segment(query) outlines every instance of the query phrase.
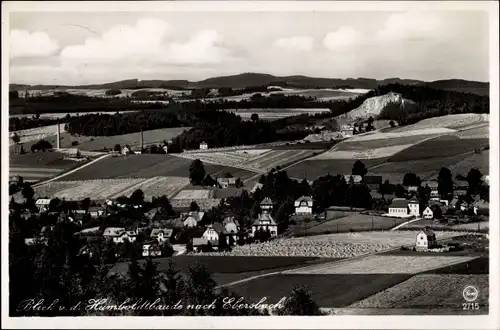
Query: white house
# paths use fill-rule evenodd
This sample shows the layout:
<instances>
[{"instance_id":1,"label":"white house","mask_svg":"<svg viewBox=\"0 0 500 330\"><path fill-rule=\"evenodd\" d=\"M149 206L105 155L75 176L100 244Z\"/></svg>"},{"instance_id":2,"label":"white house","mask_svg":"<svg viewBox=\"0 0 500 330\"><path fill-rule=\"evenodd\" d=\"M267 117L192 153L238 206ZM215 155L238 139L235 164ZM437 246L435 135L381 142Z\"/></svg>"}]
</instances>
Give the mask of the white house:
<instances>
[{"instance_id":1,"label":"white house","mask_svg":"<svg viewBox=\"0 0 500 330\"><path fill-rule=\"evenodd\" d=\"M150 235L151 238L158 241L158 243L162 244L168 240L172 235L173 230L171 229L153 228Z\"/></svg>"},{"instance_id":2,"label":"white house","mask_svg":"<svg viewBox=\"0 0 500 330\"><path fill-rule=\"evenodd\" d=\"M236 178L232 177L233 178L217 178L217 181L219 185L223 188L235 187L236 185Z\"/></svg>"},{"instance_id":3,"label":"white house","mask_svg":"<svg viewBox=\"0 0 500 330\"><path fill-rule=\"evenodd\" d=\"M351 179L354 184L359 184L361 183L363 179L362 176L358 175L344 175L344 179L347 184L351 183Z\"/></svg>"},{"instance_id":4,"label":"white house","mask_svg":"<svg viewBox=\"0 0 500 330\"><path fill-rule=\"evenodd\" d=\"M389 216L400 217L404 217L408 216L409 212L409 208L407 199L401 198L394 198L392 201L391 205L389 207Z\"/></svg>"},{"instance_id":5,"label":"white house","mask_svg":"<svg viewBox=\"0 0 500 330\"><path fill-rule=\"evenodd\" d=\"M124 146L121 151L122 154L125 155L129 155L131 153L131 149L127 146Z\"/></svg>"},{"instance_id":6,"label":"white house","mask_svg":"<svg viewBox=\"0 0 500 330\"><path fill-rule=\"evenodd\" d=\"M430 228L426 228L417 234L415 247L417 251L424 251L437 245L437 242L435 233Z\"/></svg>"},{"instance_id":7,"label":"white house","mask_svg":"<svg viewBox=\"0 0 500 330\"><path fill-rule=\"evenodd\" d=\"M36 207L38 208L39 212L43 212L48 211L50 202L51 202L51 199L37 199L35 203Z\"/></svg>"},{"instance_id":8,"label":"white house","mask_svg":"<svg viewBox=\"0 0 500 330\"><path fill-rule=\"evenodd\" d=\"M103 216L105 212L103 208L98 206L90 206L88 210L89 215L93 218L96 218L100 216Z\"/></svg>"},{"instance_id":9,"label":"white house","mask_svg":"<svg viewBox=\"0 0 500 330\"><path fill-rule=\"evenodd\" d=\"M303 196L299 198L294 202L295 210L295 214L300 215L311 215L312 213L313 201L312 197L308 196Z\"/></svg>"},{"instance_id":10,"label":"white house","mask_svg":"<svg viewBox=\"0 0 500 330\"><path fill-rule=\"evenodd\" d=\"M419 201L414 197L413 197L408 201L409 215L420 216Z\"/></svg>"},{"instance_id":11,"label":"white house","mask_svg":"<svg viewBox=\"0 0 500 330\"><path fill-rule=\"evenodd\" d=\"M143 245L143 251L142 255L145 257L150 257L161 256L161 248L155 243L149 243Z\"/></svg>"},{"instance_id":12,"label":"white house","mask_svg":"<svg viewBox=\"0 0 500 330\"><path fill-rule=\"evenodd\" d=\"M166 155L168 152L168 146L166 145L165 144L162 148Z\"/></svg>"},{"instance_id":13,"label":"white house","mask_svg":"<svg viewBox=\"0 0 500 330\"><path fill-rule=\"evenodd\" d=\"M260 204L261 209L261 213L252 225L252 236L257 231L261 229L265 231L269 230L271 237L277 237L277 224L270 213L271 209L272 211L273 203L270 198L265 198Z\"/></svg>"},{"instance_id":14,"label":"white house","mask_svg":"<svg viewBox=\"0 0 500 330\"><path fill-rule=\"evenodd\" d=\"M346 138L348 137L352 137L353 135L354 127L351 125L343 125L341 128L341 132L342 136Z\"/></svg>"},{"instance_id":15,"label":"white house","mask_svg":"<svg viewBox=\"0 0 500 330\"><path fill-rule=\"evenodd\" d=\"M432 210L428 205L428 208L427 206L423 212L423 218L426 219L433 219L434 215Z\"/></svg>"},{"instance_id":16,"label":"white house","mask_svg":"<svg viewBox=\"0 0 500 330\"><path fill-rule=\"evenodd\" d=\"M202 150L206 150L208 149L208 145L207 143L203 141L203 142L200 143L199 149Z\"/></svg>"},{"instance_id":17,"label":"white house","mask_svg":"<svg viewBox=\"0 0 500 330\"><path fill-rule=\"evenodd\" d=\"M115 244L118 244L126 242L124 241L135 242L137 237L137 233L133 231L125 231L125 229L121 227L109 227L104 230L103 236L106 238L111 239L112 239Z\"/></svg>"},{"instance_id":18,"label":"white house","mask_svg":"<svg viewBox=\"0 0 500 330\"><path fill-rule=\"evenodd\" d=\"M220 240L219 239L219 234L213 226L214 225L208 225L206 229L202 236L202 238L212 242Z\"/></svg>"},{"instance_id":19,"label":"white house","mask_svg":"<svg viewBox=\"0 0 500 330\"><path fill-rule=\"evenodd\" d=\"M239 231L239 225L238 221L233 218L235 217L228 217L223 220L223 222L224 228L226 232L231 233L238 233Z\"/></svg>"}]
</instances>

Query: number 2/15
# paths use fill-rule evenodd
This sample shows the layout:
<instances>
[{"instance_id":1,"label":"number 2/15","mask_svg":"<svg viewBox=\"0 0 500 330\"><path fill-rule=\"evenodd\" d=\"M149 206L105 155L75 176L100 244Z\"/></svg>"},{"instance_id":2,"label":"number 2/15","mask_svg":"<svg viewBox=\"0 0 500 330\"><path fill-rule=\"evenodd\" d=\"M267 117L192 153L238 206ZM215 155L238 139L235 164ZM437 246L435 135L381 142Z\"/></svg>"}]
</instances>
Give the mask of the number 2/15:
<instances>
[{"instance_id":1,"label":"number 2/15","mask_svg":"<svg viewBox=\"0 0 500 330\"><path fill-rule=\"evenodd\" d=\"M463 310L478 310L479 308L479 303L463 303L462 306L463 306Z\"/></svg>"}]
</instances>

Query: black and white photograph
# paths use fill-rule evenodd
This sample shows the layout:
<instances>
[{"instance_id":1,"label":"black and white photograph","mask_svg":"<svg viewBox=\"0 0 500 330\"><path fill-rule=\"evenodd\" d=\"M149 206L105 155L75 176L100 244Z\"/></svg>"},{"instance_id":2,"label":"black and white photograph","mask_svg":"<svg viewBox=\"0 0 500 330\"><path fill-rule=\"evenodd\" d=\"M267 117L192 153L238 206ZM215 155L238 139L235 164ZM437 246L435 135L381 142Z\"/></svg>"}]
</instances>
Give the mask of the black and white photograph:
<instances>
[{"instance_id":1,"label":"black and white photograph","mask_svg":"<svg viewBox=\"0 0 500 330\"><path fill-rule=\"evenodd\" d=\"M356 327L356 320L368 316L378 320L360 326L487 329L500 327L498 315L498 199L498 5L497 1L389 2L188 1L138 2L6 2L2 3L2 314L11 327L38 327L64 321L67 328L106 327L147 327L153 319L156 327L237 328ZM451 323L433 323L448 316Z\"/></svg>"}]
</instances>

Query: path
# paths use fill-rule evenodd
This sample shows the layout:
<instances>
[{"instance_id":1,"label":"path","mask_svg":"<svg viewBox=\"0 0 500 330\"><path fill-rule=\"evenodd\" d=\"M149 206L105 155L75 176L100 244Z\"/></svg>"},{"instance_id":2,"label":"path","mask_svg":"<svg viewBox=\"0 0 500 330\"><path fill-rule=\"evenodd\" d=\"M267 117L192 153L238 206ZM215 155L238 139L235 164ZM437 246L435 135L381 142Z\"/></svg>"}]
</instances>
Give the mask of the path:
<instances>
[{"instance_id":1,"label":"path","mask_svg":"<svg viewBox=\"0 0 500 330\"><path fill-rule=\"evenodd\" d=\"M38 183L32 186L34 188L50 182L55 181L70 174L74 173L101 160L112 155L106 154L92 161L67 172L61 174L45 181L41 182Z\"/></svg>"},{"instance_id":2,"label":"path","mask_svg":"<svg viewBox=\"0 0 500 330\"><path fill-rule=\"evenodd\" d=\"M413 219L403 223L396 226L389 230L393 231L397 230L402 227L413 222L415 222L423 219L420 217Z\"/></svg>"}]
</instances>

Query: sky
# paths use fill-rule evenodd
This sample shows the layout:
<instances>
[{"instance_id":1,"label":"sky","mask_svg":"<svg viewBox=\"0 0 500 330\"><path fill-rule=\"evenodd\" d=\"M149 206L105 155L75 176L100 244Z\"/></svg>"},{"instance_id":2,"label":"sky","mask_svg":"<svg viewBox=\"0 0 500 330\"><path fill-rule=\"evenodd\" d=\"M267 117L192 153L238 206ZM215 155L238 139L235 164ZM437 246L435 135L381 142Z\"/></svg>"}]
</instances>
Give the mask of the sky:
<instances>
[{"instance_id":1,"label":"sky","mask_svg":"<svg viewBox=\"0 0 500 330\"><path fill-rule=\"evenodd\" d=\"M10 54L10 83L76 85L108 82L127 79L181 79L196 81L212 77L250 72L267 73L280 76L293 75L333 78L353 78L362 77L380 79L396 77L429 81L454 78L488 82L488 13L479 11L375 12L286 12L270 11L266 12L37 12L15 12L10 14L9 48Z\"/></svg>"}]
</instances>

